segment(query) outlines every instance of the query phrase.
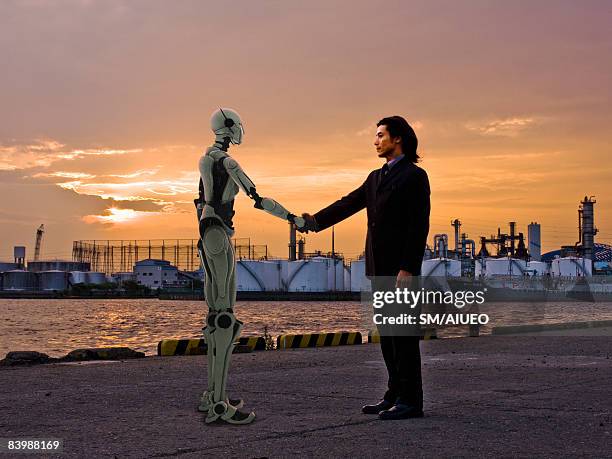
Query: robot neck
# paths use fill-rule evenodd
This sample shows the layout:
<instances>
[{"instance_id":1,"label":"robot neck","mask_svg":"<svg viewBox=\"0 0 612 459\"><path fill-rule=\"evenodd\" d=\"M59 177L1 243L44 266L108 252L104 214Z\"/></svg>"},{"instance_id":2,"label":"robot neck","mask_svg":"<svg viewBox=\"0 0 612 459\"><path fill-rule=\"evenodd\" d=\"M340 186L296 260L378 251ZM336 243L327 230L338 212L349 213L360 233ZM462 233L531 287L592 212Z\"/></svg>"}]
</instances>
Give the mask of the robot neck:
<instances>
[{"instance_id":1,"label":"robot neck","mask_svg":"<svg viewBox=\"0 0 612 459\"><path fill-rule=\"evenodd\" d=\"M229 147L230 143L230 138L226 136L216 136L215 142L214 145L224 151L227 151Z\"/></svg>"}]
</instances>

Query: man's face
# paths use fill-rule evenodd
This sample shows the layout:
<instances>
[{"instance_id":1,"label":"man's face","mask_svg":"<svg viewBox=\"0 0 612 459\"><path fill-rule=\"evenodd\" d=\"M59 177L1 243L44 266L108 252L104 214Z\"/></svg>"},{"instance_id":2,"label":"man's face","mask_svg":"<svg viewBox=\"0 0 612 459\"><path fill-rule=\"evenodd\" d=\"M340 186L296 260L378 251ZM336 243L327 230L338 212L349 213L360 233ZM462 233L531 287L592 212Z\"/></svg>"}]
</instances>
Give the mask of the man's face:
<instances>
[{"instance_id":1,"label":"man's face","mask_svg":"<svg viewBox=\"0 0 612 459\"><path fill-rule=\"evenodd\" d=\"M377 126L377 130L374 144L376 148L379 157L386 157L394 152L397 144L391 137L385 125Z\"/></svg>"}]
</instances>

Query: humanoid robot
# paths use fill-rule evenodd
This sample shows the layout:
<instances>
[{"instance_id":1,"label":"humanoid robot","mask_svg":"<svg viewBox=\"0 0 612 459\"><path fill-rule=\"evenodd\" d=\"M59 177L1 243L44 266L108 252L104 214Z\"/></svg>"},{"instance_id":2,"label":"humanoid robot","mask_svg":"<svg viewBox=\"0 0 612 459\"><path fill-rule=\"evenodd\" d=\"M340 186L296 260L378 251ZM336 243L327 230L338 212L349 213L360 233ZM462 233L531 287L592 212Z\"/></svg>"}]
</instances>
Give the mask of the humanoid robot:
<instances>
[{"instance_id":1,"label":"humanoid robot","mask_svg":"<svg viewBox=\"0 0 612 459\"><path fill-rule=\"evenodd\" d=\"M308 232L309 224L302 218L291 213L273 199L262 197L257 193L255 186L236 161L228 153L230 144L239 145L242 141L244 131L241 119L234 110L224 108L215 111L211 117L211 128L215 135L215 142L199 159L200 183L200 196L195 201L199 222L200 239L198 247L205 272L205 296L208 307L208 313L203 333L207 345L208 365L208 389L202 394L198 410L207 413L206 424L219 419L232 424L249 424L255 419L255 412L246 413L238 410L243 406L243 400L230 400L226 393L226 384L231 355L244 323L236 319L233 309L236 299L236 288L234 250L231 239L234 233L232 223L234 198L241 189L255 202L254 207L294 224L301 232Z\"/></svg>"}]
</instances>

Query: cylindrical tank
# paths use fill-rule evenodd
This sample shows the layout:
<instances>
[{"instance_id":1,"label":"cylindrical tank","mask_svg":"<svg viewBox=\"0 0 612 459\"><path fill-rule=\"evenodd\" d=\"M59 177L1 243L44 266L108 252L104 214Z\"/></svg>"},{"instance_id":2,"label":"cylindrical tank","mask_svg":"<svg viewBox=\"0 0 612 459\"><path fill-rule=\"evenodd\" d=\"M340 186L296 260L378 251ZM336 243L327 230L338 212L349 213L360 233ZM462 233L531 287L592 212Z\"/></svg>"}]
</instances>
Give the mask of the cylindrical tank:
<instances>
[{"instance_id":1,"label":"cylindrical tank","mask_svg":"<svg viewBox=\"0 0 612 459\"><path fill-rule=\"evenodd\" d=\"M542 276L546 275L549 271L549 267L546 262L538 261L529 261L526 266L526 270L529 275Z\"/></svg>"},{"instance_id":2,"label":"cylindrical tank","mask_svg":"<svg viewBox=\"0 0 612 459\"><path fill-rule=\"evenodd\" d=\"M552 276L578 277L579 276L592 276L592 260L580 257L564 257L562 258L556 258L552 260L550 272Z\"/></svg>"},{"instance_id":3,"label":"cylindrical tank","mask_svg":"<svg viewBox=\"0 0 612 459\"><path fill-rule=\"evenodd\" d=\"M0 262L0 272L3 272L13 270L17 270L19 269L19 265L17 263L7 262Z\"/></svg>"},{"instance_id":4,"label":"cylindrical tank","mask_svg":"<svg viewBox=\"0 0 612 459\"><path fill-rule=\"evenodd\" d=\"M528 250L532 261L541 261L541 231L540 224L535 222L531 222L528 226Z\"/></svg>"},{"instance_id":5,"label":"cylindrical tank","mask_svg":"<svg viewBox=\"0 0 612 459\"><path fill-rule=\"evenodd\" d=\"M343 260L338 258L318 257L313 257L312 261L324 264L327 268L327 287L325 291L344 291L344 269Z\"/></svg>"},{"instance_id":6,"label":"cylindrical tank","mask_svg":"<svg viewBox=\"0 0 612 459\"><path fill-rule=\"evenodd\" d=\"M302 291L321 292L328 291L328 268L327 263L312 259L307 260L300 260L287 262L284 281L288 291L293 292Z\"/></svg>"},{"instance_id":7,"label":"cylindrical tank","mask_svg":"<svg viewBox=\"0 0 612 459\"><path fill-rule=\"evenodd\" d=\"M343 273L344 289L345 291L349 291L351 290L350 273L351 275L350 266L343 266Z\"/></svg>"},{"instance_id":8,"label":"cylindrical tank","mask_svg":"<svg viewBox=\"0 0 612 459\"><path fill-rule=\"evenodd\" d=\"M421 272L422 277L461 277L461 262L458 260L443 258L435 258L422 261Z\"/></svg>"},{"instance_id":9,"label":"cylindrical tank","mask_svg":"<svg viewBox=\"0 0 612 459\"><path fill-rule=\"evenodd\" d=\"M90 263L70 261L54 260L40 260L38 261L32 261L28 262L28 270L33 272L50 271L58 270L61 271L86 271L90 269Z\"/></svg>"},{"instance_id":10,"label":"cylindrical tank","mask_svg":"<svg viewBox=\"0 0 612 459\"><path fill-rule=\"evenodd\" d=\"M238 291L276 291L281 290L281 267L279 261L239 260L236 265L236 282Z\"/></svg>"},{"instance_id":11,"label":"cylindrical tank","mask_svg":"<svg viewBox=\"0 0 612 459\"><path fill-rule=\"evenodd\" d=\"M354 292L366 291L370 289L369 281L366 277L365 272L365 260L363 259L352 261L350 265L350 290Z\"/></svg>"},{"instance_id":12,"label":"cylindrical tank","mask_svg":"<svg viewBox=\"0 0 612 459\"><path fill-rule=\"evenodd\" d=\"M486 258L476 258L475 261L475 277L477 278L485 275Z\"/></svg>"},{"instance_id":13,"label":"cylindrical tank","mask_svg":"<svg viewBox=\"0 0 612 459\"><path fill-rule=\"evenodd\" d=\"M53 290L62 291L67 289L68 285L68 281L69 273L64 271L56 270L51 270L47 271L42 271L38 273L39 279L39 290Z\"/></svg>"},{"instance_id":14,"label":"cylindrical tank","mask_svg":"<svg viewBox=\"0 0 612 459\"><path fill-rule=\"evenodd\" d=\"M94 272L88 271L90 272L86 272L86 276L87 282L85 283L92 284L102 284L106 283L106 277L105 273L101 272Z\"/></svg>"},{"instance_id":15,"label":"cylindrical tank","mask_svg":"<svg viewBox=\"0 0 612 459\"><path fill-rule=\"evenodd\" d=\"M506 257L504 258L486 258L485 276L523 276L526 268L526 260Z\"/></svg>"},{"instance_id":16,"label":"cylindrical tank","mask_svg":"<svg viewBox=\"0 0 612 459\"><path fill-rule=\"evenodd\" d=\"M73 285L78 284L82 284L87 283L87 273L82 271L71 271L69 277L70 283Z\"/></svg>"},{"instance_id":17,"label":"cylindrical tank","mask_svg":"<svg viewBox=\"0 0 612 459\"><path fill-rule=\"evenodd\" d=\"M36 290L37 286L37 278L35 273L23 270L11 270L3 273L3 290L22 290L27 291Z\"/></svg>"}]
</instances>

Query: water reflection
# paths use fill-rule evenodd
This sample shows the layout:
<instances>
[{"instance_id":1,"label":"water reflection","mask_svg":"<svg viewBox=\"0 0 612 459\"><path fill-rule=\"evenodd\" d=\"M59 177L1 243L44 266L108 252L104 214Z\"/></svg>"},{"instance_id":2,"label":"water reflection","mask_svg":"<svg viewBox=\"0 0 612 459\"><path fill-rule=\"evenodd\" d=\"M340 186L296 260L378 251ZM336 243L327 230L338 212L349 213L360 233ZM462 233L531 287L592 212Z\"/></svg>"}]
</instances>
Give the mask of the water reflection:
<instances>
[{"instance_id":1,"label":"water reflection","mask_svg":"<svg viewBox=\"0 0 612 459\"><path fill-rule=\"evenodd\" d=\"M115 300L14 300L1 299L0 304L0 359L9 351L24 350L36 350L54 356L61 356L74 349L85 347L127 346L151 355L155 354L158 341L165 338L187 338L200 337L206 311L205 303L197 301L161 301L153 299ZM347 330L368 332L364 320L364 307L358 302L276 302L255 301L238 303L236 310L237 317L245 323L243 335L262 335L266 326L270 335ZM612 319L612 309L608 303L580 303L561 303L554 308L549 303L545 312L533 310L530 320L538 323ZM506 324L516 323L516 304L508 309L500 320ZM528 315L522 314L523 320L529 319ZM458 330L458 334L465 334L464 330Z\"/></svg>"}]
</instances>

